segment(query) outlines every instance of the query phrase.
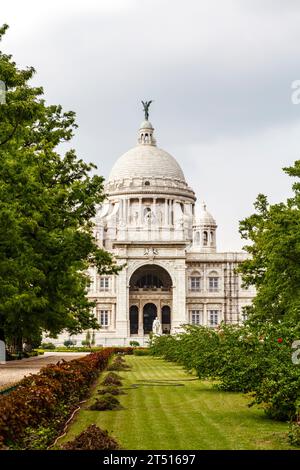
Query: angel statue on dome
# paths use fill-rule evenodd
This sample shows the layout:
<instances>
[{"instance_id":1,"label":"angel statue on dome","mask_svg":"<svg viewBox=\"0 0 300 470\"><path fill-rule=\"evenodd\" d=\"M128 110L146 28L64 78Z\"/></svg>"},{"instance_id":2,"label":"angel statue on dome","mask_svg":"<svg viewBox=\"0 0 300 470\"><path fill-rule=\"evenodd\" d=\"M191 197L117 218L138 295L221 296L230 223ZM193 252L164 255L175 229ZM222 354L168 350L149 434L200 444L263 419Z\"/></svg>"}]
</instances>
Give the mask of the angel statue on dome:
<instances>
[{"instance_id":1,"label":"angel statue on dome","mask_svg":"<svg viewBox=\"0 0 300 470\"><path fill-rule=\"evenodd\" d=\"M149 108L151 104L154 101L152 100L148 101L141 101L143 105L145 117L145 120L148 121L149 117Z\"/></svg>"}]
</instances>

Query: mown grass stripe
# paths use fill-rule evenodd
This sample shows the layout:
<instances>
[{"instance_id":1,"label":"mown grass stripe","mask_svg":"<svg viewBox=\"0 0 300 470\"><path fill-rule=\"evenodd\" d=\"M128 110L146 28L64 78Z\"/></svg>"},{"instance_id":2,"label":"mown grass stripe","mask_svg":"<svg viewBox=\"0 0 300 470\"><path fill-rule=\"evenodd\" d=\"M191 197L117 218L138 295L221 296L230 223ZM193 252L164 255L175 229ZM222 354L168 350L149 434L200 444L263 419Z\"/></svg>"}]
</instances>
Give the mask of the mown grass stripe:
<instances>
[{"instance_id":1,"label":"mown grass stripe","mask_svg":"<svg viewBox=\"0 0 300 470\"><path fill-rule=\"evenodd\" d=\"M101 428L109 430L124 449L191 449L292 449L287 440L288 424L267 419L262 410L247 407L248 399L240 393L221 392L213 388L210 382L186 380L193 378L180 367L157 358L126 356L126 362L132 366L132 370L121 373L126 391L126 395L118 397L125 409L118 411L106 411L102 412L83 410L79 412L64 441L71 439L90 424L95 423ZM183 386L178 387L173 384L182 379ZM150 380L164 381L149 385ZM130 389L130 385L138 383L139 387ZM143 380L148 382L143 386Z\"/></svg>"}]
</instances>

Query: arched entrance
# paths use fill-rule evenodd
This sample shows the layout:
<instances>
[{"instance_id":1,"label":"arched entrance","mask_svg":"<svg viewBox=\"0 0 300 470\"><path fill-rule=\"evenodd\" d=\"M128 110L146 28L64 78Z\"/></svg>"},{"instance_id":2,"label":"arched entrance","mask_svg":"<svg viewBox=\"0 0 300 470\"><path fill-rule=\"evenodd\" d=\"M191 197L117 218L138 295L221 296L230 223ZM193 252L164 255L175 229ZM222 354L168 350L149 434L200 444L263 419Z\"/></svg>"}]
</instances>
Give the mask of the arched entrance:
<instances>
[{"instance_id":1,"label":"arched entrance","mask_svg":"<svg viewBox=\"0 0 300 470\"><path fill-rule=\"evenodd\" d=\"M157 315L157 308L155 304L151 303L147 303L143 308L143 324L144 334L149 334L152 330L152 328L153 322Z\"/></svg>"},{"instance_id":2,"label":"arched entrance","mask_svg":"<svg viewBox=\"0 0 300 470\"><path fill-rule=\"evenodd\" d=\"M155 264L144 265L137 269L132 275L129 282L129 306L130 334L141 336L149 334L152 330L152 324L157 315L162 325L162 330L169 333L171 328L172 292L172 280L167 270L160 266Z\"/></svg>"}]
</instances>

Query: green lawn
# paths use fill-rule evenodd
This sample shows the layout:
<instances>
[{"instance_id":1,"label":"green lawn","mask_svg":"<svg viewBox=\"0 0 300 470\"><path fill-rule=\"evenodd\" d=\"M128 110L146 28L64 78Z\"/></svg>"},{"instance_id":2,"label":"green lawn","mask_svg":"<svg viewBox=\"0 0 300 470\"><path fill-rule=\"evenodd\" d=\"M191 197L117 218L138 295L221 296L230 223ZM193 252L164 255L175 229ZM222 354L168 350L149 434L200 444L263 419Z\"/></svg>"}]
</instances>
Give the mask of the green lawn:
<instances>
[{"instance_id":1,"label":"green lawn","mask_svg":"<svg viewBox=\"0 0 300 470\"><path fill-rule=\"evenodd\" d=\"M157 358L126 356L126 361L133 369L120 374L124 379L124 387L147 380L177 381L185 385L179 386L150 384L127 390L125 395L119 397L124 409L117 411L90 411L83 408L78 414L69 429L67 435L60 443L72 439L90 424L96 423L100 428L108 430L118 441L123 449L183 450L204 449L292 449L287 440L288 424L268 420L261 409L247 407L248 399L240 393L221 392L214 389L210 383L194 380L180 367ZM96 387L88 405L98 393ZM98 383L103 379L103 374Z\"/></svg>"}]
</instances>

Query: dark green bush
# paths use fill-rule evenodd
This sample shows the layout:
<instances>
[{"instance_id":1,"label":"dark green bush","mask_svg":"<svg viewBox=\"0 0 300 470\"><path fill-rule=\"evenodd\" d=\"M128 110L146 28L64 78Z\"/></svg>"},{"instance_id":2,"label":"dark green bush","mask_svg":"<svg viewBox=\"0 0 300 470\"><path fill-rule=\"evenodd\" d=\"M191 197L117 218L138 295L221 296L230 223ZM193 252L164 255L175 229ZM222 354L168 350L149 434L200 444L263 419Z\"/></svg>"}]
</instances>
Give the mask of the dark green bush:
<instances>
[{"instance_id":1,"label":"dark green bush","mask_svg":"<svg viewBox=\"0 0 300 470\"><path fill-rule=\"evenodd\" d=\"M150 352L149 348L143 348L145 349L139 348L135 349L134 348L133 355L138 356L147 356L151 353Z\"/></svg>"},{"instance_id":2,"label":"dark green bush","mask_svg":"<svg viewBox=\"0 0 300 470\"><path fill-rule=\"evenodd\" d=\"M41 348L47 350L51 350L55 349L56 346L54 346L56 345L50 342L46 342L41 344Z\"/></svg>"},{"instance_id":3,"label":"dark green bush","mask_svg":"<svg viewBox=\"0 0 300 470\"><path fill-rule=\"evenodd\" d=\"M120 448L120 447L116 440L110 436L109 437L108 431L104 431L95 425L91 425L79 435L72 441L67 443L62 446L62 449L67 450L116 450Z\"/></svg>"},{"instance_id":4,"label":"dark green bush","mask_svg":"<svg viewBox=\"0 0 300 470\"><path fill-rule=\"evenodd\" d=\"M106 369L109 371L123 371L130 370L131 368L131 367L127 365L125 361L121 358L116 358L116 360Z\"/></svg>"},{"instance_id":5,"label":"dark green bush","mask_svg":"<svg viewBox=\"0 0 300 470\"><path fill-rule=\"evenodd\" d=\"M117 374L113 372L110 372L105 378L102 383L102 385L107 386L122 386L122 384L121 377Z\"/></svg>"},{"instance_id":6,"label":"dark green bush","mask_svg":"<svg viewBox=\"0 0 300 470\"><path fill-rule=\"evenodd\" d=\"M114 396L110 394L106 394L101 397L102 398L97 398L95 402L91 405L89 409L92 410L102 411L107 410L112 410L121 409L121 406L119 400Z\"/></svg>"}]
</instances>

